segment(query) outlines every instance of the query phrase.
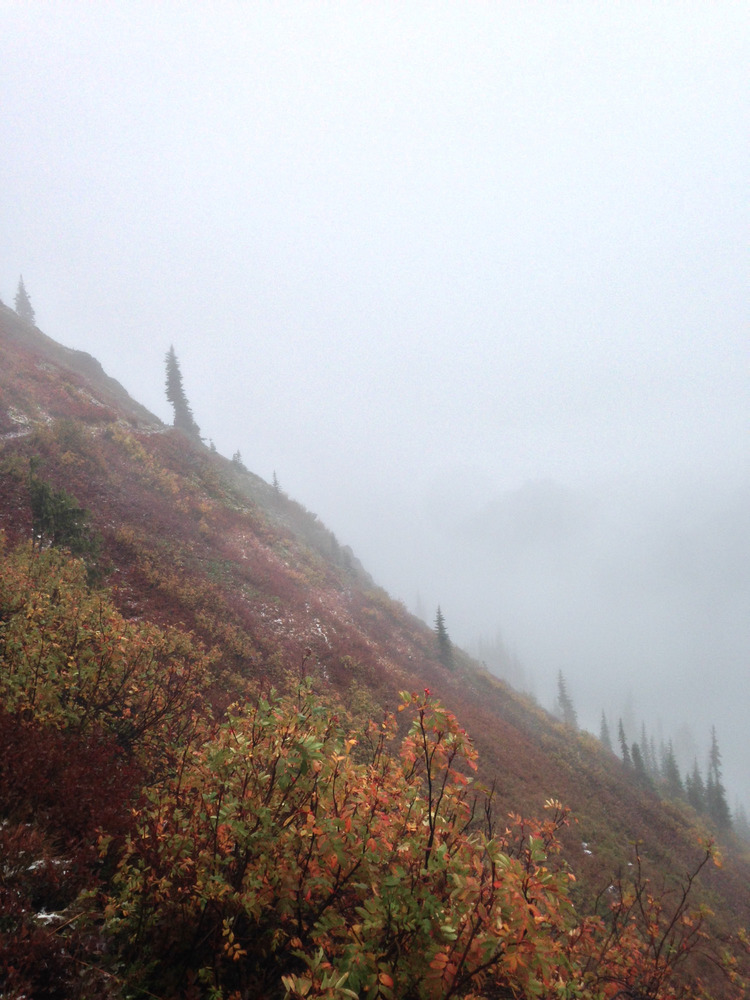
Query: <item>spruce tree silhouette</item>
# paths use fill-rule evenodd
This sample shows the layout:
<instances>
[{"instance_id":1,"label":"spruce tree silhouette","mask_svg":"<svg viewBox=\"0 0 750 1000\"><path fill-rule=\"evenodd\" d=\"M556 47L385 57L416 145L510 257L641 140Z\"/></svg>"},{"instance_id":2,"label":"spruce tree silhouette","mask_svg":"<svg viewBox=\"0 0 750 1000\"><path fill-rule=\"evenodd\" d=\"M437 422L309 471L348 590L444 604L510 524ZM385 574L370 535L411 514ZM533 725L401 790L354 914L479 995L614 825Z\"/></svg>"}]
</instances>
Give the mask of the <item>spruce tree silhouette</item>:
<instances>
[{"instance_id":1,"label":"spruce tree silhouette","mask_svg":"<svg viewBox=\"0 0 750 1000\"><path fill-rule=\"evenodd\" d=\"M174 410L174 426L186 433L196 438L200 438L200 429L195 421L184 391L181 373L178 360L173 346L171 344L166 356L166 395Z\"/></svg>"},{"instance_id":2,"label":"spruce tree silhouette","mask_svg":"<svg viewBox=\"0 0 750 1000\"><path fill-rule=\"evenodd\" d=\"M572 729L577 730L578 726L577 719L577 715L572 700L567 689L567 685L561 669L558 674L558 692L555 707L555 713L565 726Z\"/></svg>"},{"instance_id":3,"label":"spruce tree silhouette","mask_svg":"<svg viewBox=\"0 0 750 1000\"><path fill-rule=\"evenodd\" d=\"M715 727L712 727L707 780L705 784L705 796L708 815L720 829L727 829L731 827L731 813L727 802L725 789L722 780L721 759Z\"/></svg>"},{"instance_id":4,"label":"spruce tree silhouette","mask_svg":"<svg viewBox=\"0 0 750 1000\"><path fill-rule=\"evenodd\" d=\"M452 644L446 627L444 618L440 606L438 606L435 622L435 632L439 658L445 667L453 668L454 664Z\"/></svg>"},{"instance_id":5,"label":"spruce tree silhouette","mask_svg":"<svg viewBox=\"0 0 750 1000\"><path fill-rule=\"evenodd\" d=\"M23 276L21 275L19 281L18 287L15 298L15 311L22 320L30 325L35 325L35 313L24 285Z\"/></svg>"}]
</instances>

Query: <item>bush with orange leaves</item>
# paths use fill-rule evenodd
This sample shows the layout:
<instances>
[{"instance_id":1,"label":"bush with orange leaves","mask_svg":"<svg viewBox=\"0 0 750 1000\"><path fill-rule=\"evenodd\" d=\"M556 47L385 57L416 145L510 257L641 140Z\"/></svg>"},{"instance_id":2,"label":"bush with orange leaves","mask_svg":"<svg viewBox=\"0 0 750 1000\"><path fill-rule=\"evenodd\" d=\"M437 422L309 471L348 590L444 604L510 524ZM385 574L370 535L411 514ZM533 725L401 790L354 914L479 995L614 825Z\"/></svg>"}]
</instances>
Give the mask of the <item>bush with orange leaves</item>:
<instances>
[{"instance_id":1,"label":"bush with orange leaves","mask_svg":"<svg viewBox=\"0 0 750 1000\"><path fill-rule=\"evenodd\" d=\"M513 816L505 829L496 828L490 798L475 784L476 750L464 729L430 694L403 693L401 709L412 719L401 739L397 715L357 733L347 713L305 679L293 692L247 700L215 721L200 695L210 674L210 660L184 634L122 619L104 593L89 590L83 565L58 551L6 550L0 542L0 685L5 753L0 810L4 838L22 861L0 867L0 930L4 932L3 963L32 985L57 962L55 996L79 996L72 983L84 969L100 995L222 1000L366 997L387 1000L524 997L590 1000L671 1000L704 996L699 986L673 973L705 946L704 913L692 911L688 901L698 870L713 857L710 847L674 897L651 888L637 865L631 884L616 883L602 915L580 916L570 899L574 879L559 855L559 832L568 820L562 805L550 799L540 823ZM37 860L31 850L63 849L57 817L80 814L57 809L55 800L86 806L81 837L102 826L103 870L87 867L82 898L68 877L63 892L47 878L40 896ZM10 753L27 732L45 747L68 746L58 768L36 768L33 780L16 781L24 761ZM66 904L53 929L42 933L34 906ZM123 821L138 773L151 775L129 823ZM722 1000L746 995L738 971L729 965ZM70 787L77 755L95 767L74 792ZM27 814L47 827L26 827Z\"/></svg>"},{"instance_id":2,"label":"bush with orange leaves","mask_svg":"<svg viewBox=\"0 0 750 1000\"><path fill-rule=\"evenodd\" d=\"M636 908L623 896L609 920L579 917L569 896L573 877L559 857L558 831L566 822L566 811L555 801L546 802L547 820L531 825L515 817L507 830L495 832L490 807L474 784L476 750L456 719L429 695L404 694L401 709L413 714L410 729L398 746L396 719L388 717L355 740L343 714L315 694L309 678L291 695L274 694L234 708L186 751L181 766L169 782L151 792L120 865L106 909L106 926L128 971L127 981L163 996L357 998L545 997L550 998L675 997L669 978L676 955L671 937L655 957L652 945L671 920L671 932L689 918L684 904L675 918L642 896ZM693 949L701 937L695 922L683 943Z\"/></svg>"}]
</instances>

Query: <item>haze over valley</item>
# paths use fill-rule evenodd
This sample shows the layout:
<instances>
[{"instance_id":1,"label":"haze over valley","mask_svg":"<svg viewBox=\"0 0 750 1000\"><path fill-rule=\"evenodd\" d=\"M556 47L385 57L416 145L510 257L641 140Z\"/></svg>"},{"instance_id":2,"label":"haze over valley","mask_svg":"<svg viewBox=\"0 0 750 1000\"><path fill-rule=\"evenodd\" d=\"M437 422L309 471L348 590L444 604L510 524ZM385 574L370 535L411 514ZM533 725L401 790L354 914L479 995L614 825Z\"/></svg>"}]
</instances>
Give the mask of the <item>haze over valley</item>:
<instances>
[{"instance_id":1,"label":"haze over valley","mask_svg":"<svg viewBox=\"0 0 750 1000\"><path fill-rule=\"evenodd\" d=\"M317 513L387 590L431 623L439 603L453 640L482 657L504 650L492 666L550 709L563 670L582 726L597 732L602 708L614 728L619 715L675 743L683 770L706 761L712 724L717 728L731 801L750 803L746 729L750 706L750 506L748 346L748 12L744 5L718 1L709 5L514 4L244 5L0 5L0 85L3 94L0 298L10 305L21 271L41 329L66 345L89 352L143 404L171 423L164 391L164 354L173 342L200 433L226 457L240 450L243 464Z\"/></svg>"}]
</instances>

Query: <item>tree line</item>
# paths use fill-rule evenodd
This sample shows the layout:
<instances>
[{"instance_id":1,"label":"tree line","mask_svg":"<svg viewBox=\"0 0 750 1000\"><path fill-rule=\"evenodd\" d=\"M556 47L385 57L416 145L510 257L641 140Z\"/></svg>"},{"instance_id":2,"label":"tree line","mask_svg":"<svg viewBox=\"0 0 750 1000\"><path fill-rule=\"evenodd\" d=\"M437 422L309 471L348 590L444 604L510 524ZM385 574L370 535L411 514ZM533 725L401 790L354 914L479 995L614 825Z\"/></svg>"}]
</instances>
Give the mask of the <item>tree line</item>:
<instances>
[{"instance_id":1,"label":"tree line","mask_svg":"<svg viewBox=\"0 0 750 1000\"><path fill-rule=\"evenodd\" d=\"M639 740L629 741L622 718L618 719L616 748L613 743L606 715L602 710L600 730L600 741L609 750L618 755L638 783L644 786L655 785L661 787L669 797L686 801L701 815L705 816L720 829L725 830L732 826L732 818L722 778L722 757L719 747L715 726L711 727L711 739L705 772L702 772L696 757L691 768L682 777L674 750L672 740L660 740L658 748L653 737L648 737L644 723Z\"/></svg>"}]
</instances>

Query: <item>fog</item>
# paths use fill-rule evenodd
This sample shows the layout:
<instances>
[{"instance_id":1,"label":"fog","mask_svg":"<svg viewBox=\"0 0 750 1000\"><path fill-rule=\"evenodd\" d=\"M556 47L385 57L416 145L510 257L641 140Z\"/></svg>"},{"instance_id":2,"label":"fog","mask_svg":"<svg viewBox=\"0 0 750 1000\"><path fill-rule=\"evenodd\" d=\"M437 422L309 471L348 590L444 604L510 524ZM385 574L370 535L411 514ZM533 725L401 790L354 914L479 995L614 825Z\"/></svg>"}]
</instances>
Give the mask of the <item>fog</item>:
<instances>
[{"instance_id":1,"label":"fog","mask_svg":"<svg viewBox=\"0 0 750 1000\"><path fill-rule=\"evenodd\" d=\"M711 724L716 724L730 794L750 803L746 726L750 708L750 553L748 431L748 119L750 14L744 3L188 4L0 4L0 298L11 305L21 272L42 330L62 343L91 352L138 399L167 421L163 355L173 343L201 433L227 456L239 449L244 463L319 514L390 592L431 621L439 601L453 639L469 647L498 635L517 660L514 679L551 707L558 669L564 671L581 723L597 732L601 709L678 741L687 768L695 752L704 766Z\"/></svg>"}]
</instances>

